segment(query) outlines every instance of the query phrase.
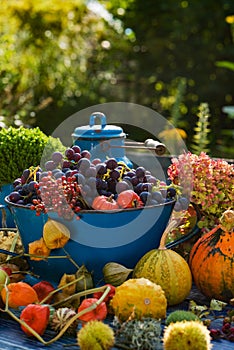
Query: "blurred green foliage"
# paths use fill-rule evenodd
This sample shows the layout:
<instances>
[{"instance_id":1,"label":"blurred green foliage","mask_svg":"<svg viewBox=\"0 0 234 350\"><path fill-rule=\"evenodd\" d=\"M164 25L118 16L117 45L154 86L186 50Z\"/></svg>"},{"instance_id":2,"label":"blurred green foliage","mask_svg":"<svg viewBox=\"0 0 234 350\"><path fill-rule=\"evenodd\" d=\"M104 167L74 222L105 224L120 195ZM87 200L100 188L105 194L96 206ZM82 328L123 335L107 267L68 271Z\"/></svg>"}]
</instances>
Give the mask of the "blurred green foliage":
<instances>
[{"instance_id":1,"label":"blurred green foliage","mask_svg":"<svg viewBox=\"0 0 234 350\"><path fill-rule=\"evenodd\" d=\"M120 101L140 104L154 109L170 120L176 120L176 127L186 130L188 149L193 140L193 130L196 124L198 107L203 100L210 106L210 132L209 136L211 154L215 156L231 156L223 151L226 141L221 129L229 129L232 122L222 110L224 105L233 105L233 71L226 69L220 62L232 62L234 53L233 40L230 23L224 20L234 12L234 3L230 0L206 0L202 2L194 0L167 0L163 1L153 0L102 0L98 1L109 11L98 10L95 1L73 0L60 1L56 0L36 2L32 0L3 0L0 10L1 31L0 42L0 123L11 125L37 125L47 134L51 133L57 125L73 113L95 104ZM140 139L144 135L138 134L135 138Z\"/></svg>"}]
</instances>

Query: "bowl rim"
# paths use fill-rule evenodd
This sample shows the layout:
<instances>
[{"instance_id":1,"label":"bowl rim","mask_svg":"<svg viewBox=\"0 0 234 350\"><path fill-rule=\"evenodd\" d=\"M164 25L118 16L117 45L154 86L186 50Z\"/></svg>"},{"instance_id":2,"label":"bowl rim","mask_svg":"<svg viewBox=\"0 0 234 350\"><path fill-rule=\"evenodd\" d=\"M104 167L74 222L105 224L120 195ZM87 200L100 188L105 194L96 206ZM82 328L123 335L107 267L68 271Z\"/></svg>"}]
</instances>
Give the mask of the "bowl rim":
<instances>
[{"instance_id":1,"label":"bowl rim","mask_svg":"<svg viewBox=\"0 0 234 350\"><path fill-rule=\"evenodd\" d=\"M142 210L147 210L155 208L167 206L172 205L174 206L176 199L172 199L166 202L153 205L151 205L135 208L131 208L107 210L101 210L91 209L93 210L83 209L78 212L79 213L73 213L78 216L79 216L83 214L94 214L92 213L101 214L116 214L120 212L130 212ZM17 208L29 210L33 212L33 210L28 206L11 202L8 199L9 195L7 195L4 199L6 203L9 207L15 207ZM52 213L56 213L55 211L51 210L47 214L50 212Z\"/></svg>"}]
</instances>

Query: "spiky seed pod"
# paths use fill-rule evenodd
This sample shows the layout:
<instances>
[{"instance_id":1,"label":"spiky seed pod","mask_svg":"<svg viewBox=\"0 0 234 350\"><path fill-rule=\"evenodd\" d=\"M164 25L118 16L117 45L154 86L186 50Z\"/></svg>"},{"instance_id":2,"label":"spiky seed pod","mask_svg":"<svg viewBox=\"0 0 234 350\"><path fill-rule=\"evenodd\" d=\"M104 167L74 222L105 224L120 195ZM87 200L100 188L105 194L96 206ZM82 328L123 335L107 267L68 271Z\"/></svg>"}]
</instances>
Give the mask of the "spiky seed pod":
<instances>
[{"instance_id":1,"label":"spiky seed pod","mask_svg":"<svg viewBox=\"0 0 234 350\"><path fill-rule=\"evenodd\" d=\"M172 323L165 329L163 337L164 350L176 350L180 349L187 350L209 350L212 348L211 341L210 333L206 326L205 326L199 321L183 321L179 322Z\"/></svg>"},{"instance_id":2,"label":"spiky seed pod","mask_svg":"<svg viewBox=\"0 0 234 350\"><path fill-rule=\"evenodd\" d=\"M119 323L117 318L114 318L113 324L116 329L115 335L117 343L125 345L129 344L131 348L138 350L145 350L162 349L161 345L161 336L160 338L162 328L161 325L161 321L151 318L143 318L140 320L132 319L134 320L129 320L123 323Z\"/></svg>"},{"instance_id":3,"label":"spiky seed pod","mask_svg":"<svg viewBox=\"0 0 234 350\"><path fill-rule=\"evenodd\" d=\"M58 333L66 324L72 317L76 315L76 313L74 310L67 307L61 307L63 308L58 308L54 313L51 320L50 325L53 330ZM72 335L74 335L76 331L78 324L78 320L79 319L75 320L67 330L66 333Z\"/></svg>"},{"instance_id":4,"label":"spiky seed pod","mask_svg":"<svg viewBox=\"0 0 234 350\"><path fill-rule=\"evenodd\" d=\"M171 323L179 322L182 321L186 321L199 320L199 317L194 314L193 312L184 310L177 310L171 313L170 313L166 319L166 325L168 325Z\"/></svg>"},{"instance_id":5,"label":"spiky seed pod","mask_svg":"<svg viewBox=\"0 0 234 350\"><path fill-rule=\"evenodd\" d=\"M115 338L114 337L114 332L112 328L108 325L103 323L103 322L95 320L91 321L90 321L83 327L80 330L77 334L77 338L78 346L79 344L81 350L91 350L98 349L107 350L111 349L114 345Z\"/></svg>"},{"instance_id":6,"label":"spiky seed pod","mask_svg":"<svg viewBox=\"0 0 234 350\"><path fill-rule=\"evenodd\" d=\"M125 282L129 275L133 270L131 269L129 269L122 265L118 263L112 262L108 262L103 268L103 274L105 282L105 283L110 284L116 287L117 286L121 285L124 281Z\"/></svg>"}]
</instances>

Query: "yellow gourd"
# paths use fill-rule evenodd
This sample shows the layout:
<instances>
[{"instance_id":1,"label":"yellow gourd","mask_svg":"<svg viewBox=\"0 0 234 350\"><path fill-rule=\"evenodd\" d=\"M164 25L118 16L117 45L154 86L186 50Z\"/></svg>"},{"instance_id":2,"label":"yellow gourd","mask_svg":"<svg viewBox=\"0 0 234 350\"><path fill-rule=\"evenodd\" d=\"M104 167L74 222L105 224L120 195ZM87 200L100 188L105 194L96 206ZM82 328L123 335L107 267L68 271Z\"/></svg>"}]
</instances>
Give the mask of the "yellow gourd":
<instances>
[{"instance_id":1,"label":"yellow gourd","mask_svg":"<svg viewBox=\"0 0 234 350\"><path fill-rule=\"evenodd\" d=\"M167 300L163 291L161 287L152 282L147 279L143 278L137 279L130 279L126 281L120 286L116 287L115 294L111 301L111 306L115 315L121 323L131 318L140 319L143 317L149 317L157 319L161 319L166 317Z\"/></svg>"}]
</instances>

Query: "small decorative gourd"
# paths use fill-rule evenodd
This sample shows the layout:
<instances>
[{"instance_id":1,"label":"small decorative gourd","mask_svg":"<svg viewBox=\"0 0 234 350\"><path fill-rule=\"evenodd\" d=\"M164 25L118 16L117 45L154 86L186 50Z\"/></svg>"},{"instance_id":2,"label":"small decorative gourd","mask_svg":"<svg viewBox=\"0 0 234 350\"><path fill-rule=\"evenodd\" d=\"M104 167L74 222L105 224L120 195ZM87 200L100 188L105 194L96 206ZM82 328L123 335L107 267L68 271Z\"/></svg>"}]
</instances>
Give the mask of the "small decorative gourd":
<instances>
[{"instance_id":1,"label":"small decorative gourd","mask_svg":"<svg viewBox=\"0 0 234 350\"><path fill-rule=\"evenodd\" d=\"M168 305L175 305L181 302L189 295L192 285L192 275L188 264L184 258L173 250L166 248L165 243L167 235L171 228L175 226L173 221L168 226L161 238L159 249L154 249L148 252L139 260L134 269L133 274L133 278L139 278L144 277L161 286L165 293Z\"/></svg>"},{"instance_id":2,"label":"small decorative gourd","mask_svg":"<svg viewBox=\"0 0 234 350\"><path fill-rule=\"evenodd\" d=\"M202 236L194 245L190 253L189 263L196 286L205 296L226 302L229 302L234 296L234 209L225 211L220 220L220 224L210 231Z\"/></svg>"},{"instance_id":3,"label":"small decorative gourd","mask_svg":"<svg viewBox=\"0 0 234 350\"><path fill-rule=\"evenodd\" d=\"M157 319L161 319L166 317L167 301L164 292L160 286L144 278L140 278L138 279L129 279L115 289L115 294L111 300L110 305L115 315L119 320L121 322L127 321L129 319L140 319L144 317L149 317Z\"/></svg>"},{"instance_id":4,"label":"small decorative gourd","mask_svg":"<svg viewBox=\"0 0 234 350\"><path fill-rule=\"evenodd\" d=\"M119 207L116 201L114 200L112 195L109 197L103 196L105 195L101 195L96 197L95 198L92 203L92 208L96 210L105 210L103 211L110 210L114 210L119 209Z\"/></svg>"}]
</instances>

